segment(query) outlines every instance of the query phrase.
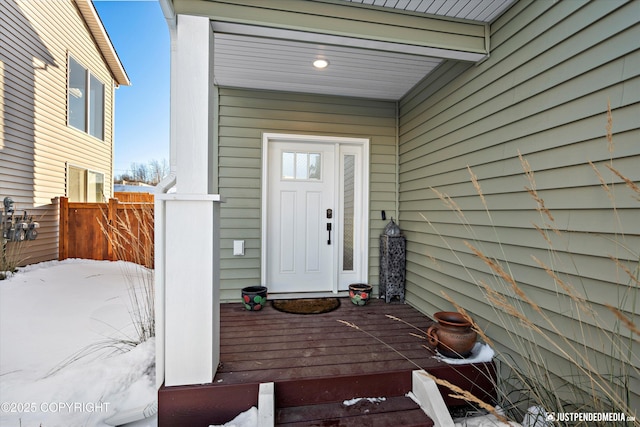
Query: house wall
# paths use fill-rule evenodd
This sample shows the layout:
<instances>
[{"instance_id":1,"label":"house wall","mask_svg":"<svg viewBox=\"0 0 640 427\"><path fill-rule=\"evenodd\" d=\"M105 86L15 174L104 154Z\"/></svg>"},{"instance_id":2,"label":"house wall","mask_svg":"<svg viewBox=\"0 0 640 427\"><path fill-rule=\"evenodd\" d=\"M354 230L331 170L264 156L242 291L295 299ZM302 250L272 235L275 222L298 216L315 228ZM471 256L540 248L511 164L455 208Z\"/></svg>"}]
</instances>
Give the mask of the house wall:
<instances>
[{"instance_id":1,"label":"house wall","mask_svg":"<svg viewBox=\"0 0 640 427\"><path fill-rule=\"evenodd\" d=\"M372 284L378 284L378 237L386 224L381 218L380 211L385 209L388 218L396 216L396 104L392 102L355 99L349 98L221 88L219 92L219 193L227 200L221 206L221 300L238 301L241 288L260 284L261 276L261 195L262 133L281 133L370 138L370 210L369 277ZM245 240L245 256L233 256L233 240Z\"/></svg>"},{"instance_id":2,"label":"house wall","mask_svg":"<svg viewBox=\"0 0 640 427\"><path fill-rule=\"evenodd\" d=\"M66 163L105 174L105 197L110 197L112 177L114 80L81 15L71 0L56 1L9 0L0 2L0 57L0 134L0 198L11 195L17 209L27 209L42 223L38 239L29 243L25 253L28 263L57 258L57 208L52 198L65 195ZM68 54L72 56L95 75L105 86L105 136L104 142L67 125L67 82Z\"/></svg>"},{"instance_id":3,"label":"house wall","mask_svg":"<svg viewBox=\"0 0 640 427\"><path fill-rule=\"evenodd\" d=\"M399 170L400 224L408 239L407 301L429 314L454 308L442 291L466 309L495 343L516 357L522 352L516 340L527 346L534 334L517 323L502 325L477 284L481 280L504 295L551 337L551 341L539 340L539 351L553 373L569 379L575 371L555 343L567 350L558 333L575 343L586 342L586 348L577 343L577 354L569 350L569 356L584 356L602 373L616 374L618 356L610 344L591 338L596 320L573 304L567 293L532 259L532 255L560 273L590 303L607 330L628 332L604 306L610 303L638 323L638 294L627 275L608 258L612 255L637 274L640 245L640 200L603 165L609 162L633 182L640 183L640 49L639 2L610 1L592 2L567 1L561 2L519 1L491 26L491 57L477 66L466 67L446 62L400 102ZM541 316L491 274L488 268L462 241L467 240L509 268L523 292L537 303L556 328L542 321ZM640 407L640 380L633 372L628 386L632 408ZM607 102L611 103L613 119L613 150L606 140ZM452 197L463 214L458 214L445 206L431 187ZM593 162L616 194L613 203L588 162ZM525 186L536 189L553 218L540 211ZM474 172L491 214L487 215L466 166ZM526 178L517 152L522 154L534 172L535 185ZM637 340L623 354L640 354ZM576 319L581 317L587 326L580 328ZM547 241L536 227L546 230Z\"/></svg>"}]
</instances>

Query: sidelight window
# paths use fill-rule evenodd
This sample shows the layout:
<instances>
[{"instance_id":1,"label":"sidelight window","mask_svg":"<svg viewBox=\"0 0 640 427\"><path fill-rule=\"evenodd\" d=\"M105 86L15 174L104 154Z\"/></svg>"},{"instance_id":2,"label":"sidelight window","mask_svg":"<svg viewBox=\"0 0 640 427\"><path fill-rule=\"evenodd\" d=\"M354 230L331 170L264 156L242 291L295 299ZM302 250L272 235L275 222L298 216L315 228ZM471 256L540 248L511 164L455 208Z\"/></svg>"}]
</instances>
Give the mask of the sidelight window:
<instances>
[{"instance_id":1,"label":"sidelight window","mask_svg":"<svg viewBox=\"0 0 640 427\"><path fill-rule=\"evenodd\" d=\"M350 271L354 270L354 244L355 196L355 155L345 155L343 163L343 187L343 250L342 271Z\"/></svg>"}]
</instances>

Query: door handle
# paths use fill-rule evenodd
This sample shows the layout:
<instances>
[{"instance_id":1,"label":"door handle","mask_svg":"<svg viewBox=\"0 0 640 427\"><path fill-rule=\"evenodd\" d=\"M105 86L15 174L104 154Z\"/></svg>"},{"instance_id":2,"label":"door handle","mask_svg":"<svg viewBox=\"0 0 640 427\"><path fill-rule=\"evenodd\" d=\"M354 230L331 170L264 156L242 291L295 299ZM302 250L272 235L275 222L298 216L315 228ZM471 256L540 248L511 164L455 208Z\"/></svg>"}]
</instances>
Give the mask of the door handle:
<instances>
[{"instance_id":1,"label":"door handle","mask_svg":"<svg viewBox=\"0 0 640 427\"><path fill-rule=\"evenodd\" d=\"M332 225L331 223L327 223L328 239L327 244L330 245L331 245L331 235Z\"/></svg>"}]
</instances>

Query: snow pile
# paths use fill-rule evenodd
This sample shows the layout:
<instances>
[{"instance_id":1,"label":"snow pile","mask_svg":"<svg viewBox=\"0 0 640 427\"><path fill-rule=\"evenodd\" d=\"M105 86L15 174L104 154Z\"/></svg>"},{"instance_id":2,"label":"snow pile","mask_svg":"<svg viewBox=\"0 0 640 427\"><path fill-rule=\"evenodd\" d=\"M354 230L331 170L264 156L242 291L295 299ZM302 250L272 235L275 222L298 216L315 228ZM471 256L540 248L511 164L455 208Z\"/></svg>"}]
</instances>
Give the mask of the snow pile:
<instances>
[{"instance_id":1,"label":"snow pile","mask_svg":"<svg viewBox=\"0 0 640 427\"><path fill-rule=\"evenodd\" d=\"M343 401L343 405L346 406L352 406L363 400L365 400L371 403L380 403L386 401L386 397L377 397L375 398L355 398L348 400Z\"/></svg>"},{"instance_id":2,"label":"snow pile","mask_svg":"<svg viewBox=\"0 0 640 427\"><path fill-rule=\"evenodd\" d=\"M462 358L458 359L454 358L450 358L443 356L439 353L434 357L439 360L447 363L457 365L464 364L477 363L490 362L493 358L495 354L494 350L487 344L483 344L478 341L474 346L472 350L470 355L466 358Z\"/></svg>"},{"instance_id":3,"label":"snow pile","mask_svg":"<svg viewBox=\"0 0 640 427\"><path fill-rule=\"evenodd\" d=\"M502 422L496 415L490 414L485 414L483 415L478 415L462 418L454 419L454 427L522 427L520 424L512 421ZM495 409L498 415L505 419L506 415L504 411L500 406L496 406Z\"/></svg>"},{"instance_id":4,"label":"snow pile","mask_svg":"<svg viewBox=\"0 0 640 427\"><path fill-rule=\"evenodd\" d=\"M222 425L216 425L218 426L211 425L208 427L258 427L258 409L255 407L253 407L248 410L240 414L235 418L231 421Z\"/></svg>"},{"instance_id":5,"label":"snow pile","mask_svg":"<svg viewBox=\"0 0 640 427\"><path fill-rule=\"evenodd\" d=\"M16 274L0 283L0 394L2 402L0 425L29 427L34 426L108 426L104 421L118 412L149 404L156 399L155 374L155 348L153 340L146 342L127 352L114 352L113 339L125 339L132 336L134 330L129 312L130 303L124 271L130 274L136 271L133 265L122 262L79 260L65 260L42 263L23 268ZM139 425L155 425L155 419L149 419L148 423Z\"/></svg>"},{"instance_id":6,"label":"snow pile","mask_svg":"<svg viewBox=\"0 0 640 427\"><path fill-rule=\"evenodd\" d=\"M537 406L533 406L528 408L527 412L523 418L522 425L526 427L554 427L554 416L546 412L542 407Z\"/></svg>"}]
</instances>

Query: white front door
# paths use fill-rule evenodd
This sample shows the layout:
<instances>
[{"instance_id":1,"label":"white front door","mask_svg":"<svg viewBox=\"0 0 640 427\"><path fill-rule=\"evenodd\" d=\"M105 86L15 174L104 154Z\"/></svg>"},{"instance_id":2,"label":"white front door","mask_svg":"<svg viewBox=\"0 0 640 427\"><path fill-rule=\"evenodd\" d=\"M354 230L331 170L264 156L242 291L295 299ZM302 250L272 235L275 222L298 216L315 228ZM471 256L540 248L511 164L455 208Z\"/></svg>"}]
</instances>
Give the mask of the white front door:
<instances>
[{"instance_id":1,"label":"white front door","mask_svg":"<svg viewBox=\"0 0 640 427\"><path fill-rule=\"evenodd\" d=\"M327 217L327 210L335 210L334 181L334 146L327 144L307 144L303 146L290 142L274 142L269 149L269 164L268 237L267 244L269 261L267 282L271 292L331 291L333 287L333 250L335 243L329 236L333 237L333 230L327 230L327 224L333 225L333 220Z\"/></svg>"},{"instance_id":2,"label":"white front door","mask_svg":"<svg viewBox=\"0 0 640 427\"><path fill-rule=\"evenodd\" d=\"M265 135L265 151L263 201L263 282L271 293L331 292L347 289L349 283L365 281L367 222L365 204L367 186L364 179L363 154L365 150L361 145L345 144L343 139L276 135L271 137Z\"/></svg>"}]
</instances>

